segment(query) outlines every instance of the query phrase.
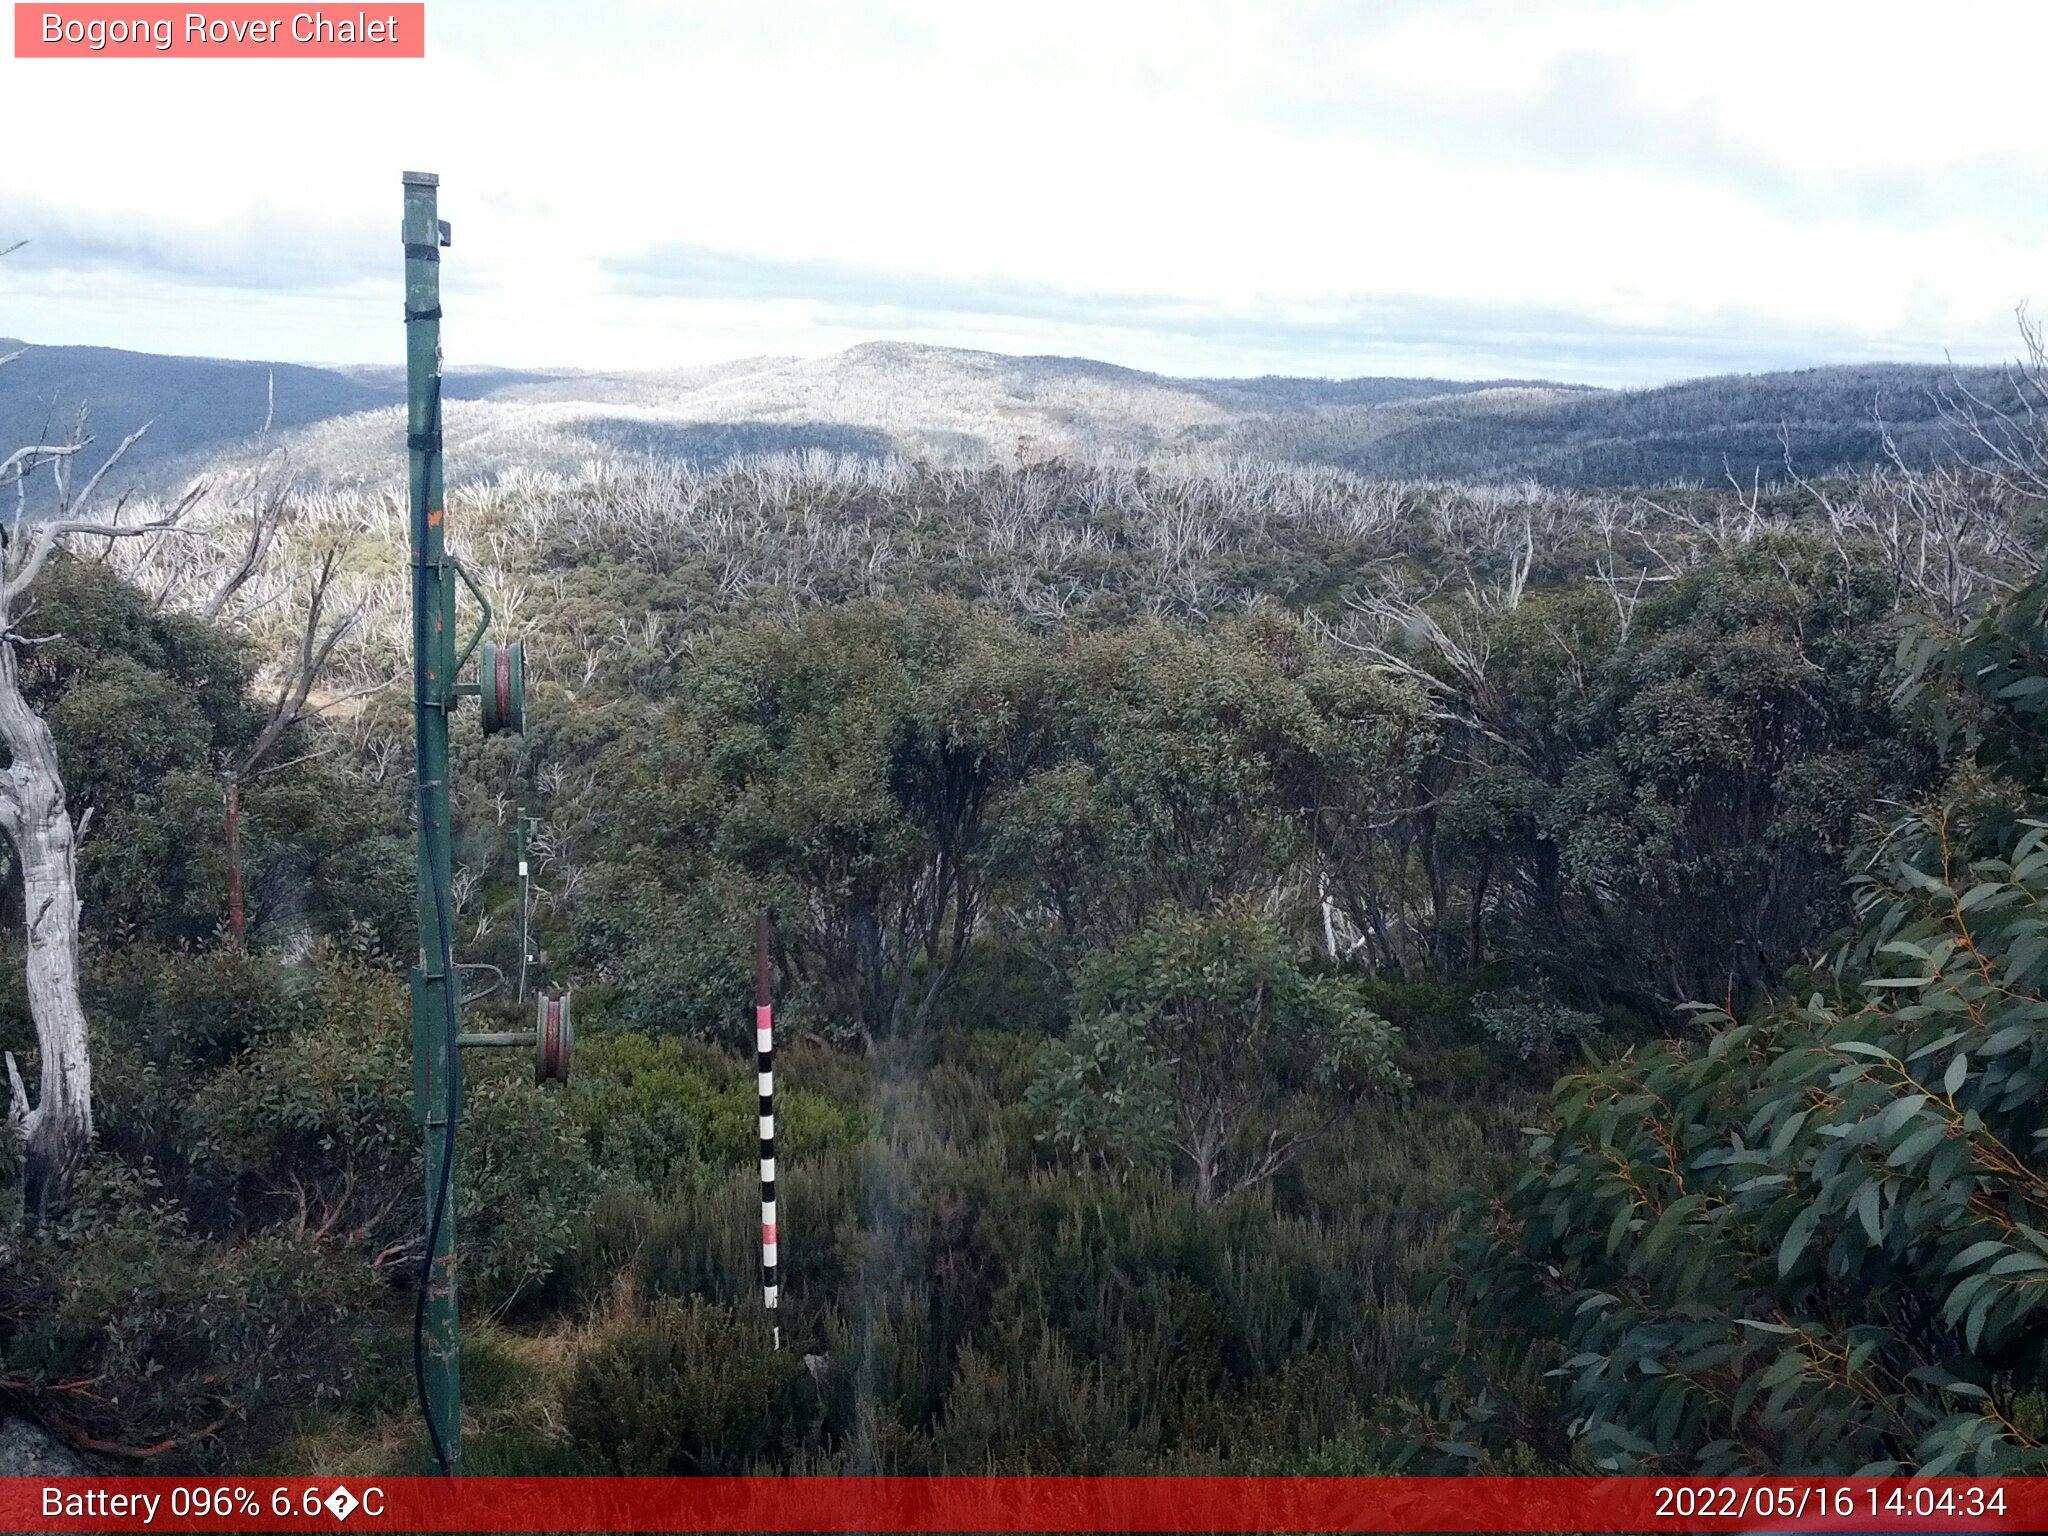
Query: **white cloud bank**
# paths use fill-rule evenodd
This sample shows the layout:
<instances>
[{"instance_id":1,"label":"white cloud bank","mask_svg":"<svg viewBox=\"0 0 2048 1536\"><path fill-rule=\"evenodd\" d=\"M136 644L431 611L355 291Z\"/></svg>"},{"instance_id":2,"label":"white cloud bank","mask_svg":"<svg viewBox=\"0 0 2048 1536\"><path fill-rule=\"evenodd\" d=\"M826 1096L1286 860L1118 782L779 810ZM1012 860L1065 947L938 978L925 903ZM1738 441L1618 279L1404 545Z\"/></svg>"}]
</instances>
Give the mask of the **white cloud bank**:
<instances>
[{"instance_id":1,"label":"white cloud bank","mask_svg":"<svg viewBox=\"0 0 2048 1536\"><path fill-rule=\"evenodd\" d=\"M1019 351L1079 352L1177 373L1537 375L1619 384L1733 369L1886 358L2000 359L2013 349L2013 305L2048 292L2048 147L2035 122L2048 61L2048 8L2037 4L1591 3L1248 4L1123 0L1021 5L555 4L429 0L426 61L0 60L0 93L19 152L0 159L0 243L35 242L0 264L0 334L162 351L340 361L396 359L398 171L437 169L457 239L445 268L450 358L536 365L661 368L755 353L820 353L876 336Z\"/></svg>"}]
</instances>

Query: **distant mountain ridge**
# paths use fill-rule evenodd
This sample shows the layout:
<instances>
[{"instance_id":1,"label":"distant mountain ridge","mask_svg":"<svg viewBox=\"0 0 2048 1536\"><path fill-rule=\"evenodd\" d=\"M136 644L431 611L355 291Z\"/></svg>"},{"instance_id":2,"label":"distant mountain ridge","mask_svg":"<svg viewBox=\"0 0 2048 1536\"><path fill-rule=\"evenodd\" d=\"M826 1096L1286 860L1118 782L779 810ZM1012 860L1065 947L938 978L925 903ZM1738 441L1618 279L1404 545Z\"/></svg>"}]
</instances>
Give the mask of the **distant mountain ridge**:
<instances>
[{"instance_id":1,"label":"distant mountain ridge","mask_svg":"<svg viewBox=\"0 0 2048 1536\"><path fill-rule=\"evenodd\" d=\"M1000 354L879 341L821 358L762 357L658 372L592 372L485 367L451 370L444 387L451 476L496 476L514 468L572 469L590 458L651 453L709 463L751 453L812 449L975 462L1047 455L1137 461L1237 455L1340 467L1375 476L1619 486L1783 474L1785 433L1802 473L1847 471L1876 463L1882 451L1880 415L1907 457L1925 462L1947 452L1935 396L1951 372L1938 365L1859 365L1686 381L1653 389L1609 390L1546 381L1403 378L1173 378L1090 359ZM396 366L333 367L161 356L94 347L32 346L0 375L0 439L12 445L63 433L81 406L106 444L154 419L127 468L160 485L215 463L247 458L268 415L264 450L288 449L295 472L313 483L386 483L401 473L403 370ZM1973 388L1996 388L1997 370L1965 370Z\"/></svg>"},{"instance_id":2,"label":"distant mountain ridge","mask_svg":"<svg viewBox=\"0 0 2048 1536\"><path fill-rule=\"evenodd\" d=\"M21 353L0 372L0 440L14 446L65 436L83 409L90 432L109 445L149 422L149 436L131 452L137 466L256 435L274 408L273 429L283 430L404 400L402 376L395 387L354 379L337 370L293 364L156 355L89 346L40 346L0 337L0 354Z\"/></svg>"}]
</instances>

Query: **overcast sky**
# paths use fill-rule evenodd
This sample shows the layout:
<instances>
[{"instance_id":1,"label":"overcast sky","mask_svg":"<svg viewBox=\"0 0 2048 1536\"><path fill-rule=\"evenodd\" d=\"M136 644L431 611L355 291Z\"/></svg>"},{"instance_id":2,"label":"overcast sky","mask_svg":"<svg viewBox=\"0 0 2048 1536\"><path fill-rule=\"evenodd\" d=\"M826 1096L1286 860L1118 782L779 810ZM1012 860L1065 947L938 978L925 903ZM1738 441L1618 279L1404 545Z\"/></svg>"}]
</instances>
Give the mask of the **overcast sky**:
<instances>
[{"instance_id":1,"label":"overcast sky","mask_svg":"<svg viewBox=\"0 0 2048 1536\"><path fill-rule=\"evenodd\" d=\"M194 354L339 362L399 361L399 172L437 170L456 241L444 265L449 361L641 369L768 353L821 354L872 338L1094 356L1163 372L1525 376L1626 384L1717 372L1869 359L2000 360L2015 350L2014 306L2048 299L2048 144L2038 106L2048 82L2048 4L1548 2L1199 4L1198 0L853 4L428 1L426 61L0 60L9 152L0 157L0 243L32 242L0 263L0 335Z\"/></svg>"}]
</instances>

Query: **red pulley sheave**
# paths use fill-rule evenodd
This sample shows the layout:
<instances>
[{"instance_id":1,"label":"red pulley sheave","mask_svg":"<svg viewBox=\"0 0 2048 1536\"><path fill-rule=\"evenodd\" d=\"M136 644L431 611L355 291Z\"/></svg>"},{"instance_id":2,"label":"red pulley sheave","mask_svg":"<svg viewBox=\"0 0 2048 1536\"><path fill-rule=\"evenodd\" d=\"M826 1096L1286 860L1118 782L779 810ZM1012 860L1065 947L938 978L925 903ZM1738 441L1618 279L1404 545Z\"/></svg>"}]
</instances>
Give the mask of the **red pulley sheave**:
<instances>
[{"instance_id":1,"label":"red pulley sheave","mask_svg":"<svg viewBox=\"0 0 2048 1536\"><path fill-rule=\"evenodd\" d=\"M569 1076L574 1036L570 993L556 997L542 996L539 1001L535 1048L535 1080L537 1084L550 1081L566 1083Z\"/></svg>"},{"instance_id":2,"label":"red pulley sheave","mask_svg":"<svg viewBox=\"0 0 2048 1536\"><path fill-rule=\"evenodd\" d=\"M486 641L481 647L479 663L479 689L482 724L486 734L522 733L524 725L524 681L523 646L515 641L502 645Z\"/></svg>"}]
</instances>

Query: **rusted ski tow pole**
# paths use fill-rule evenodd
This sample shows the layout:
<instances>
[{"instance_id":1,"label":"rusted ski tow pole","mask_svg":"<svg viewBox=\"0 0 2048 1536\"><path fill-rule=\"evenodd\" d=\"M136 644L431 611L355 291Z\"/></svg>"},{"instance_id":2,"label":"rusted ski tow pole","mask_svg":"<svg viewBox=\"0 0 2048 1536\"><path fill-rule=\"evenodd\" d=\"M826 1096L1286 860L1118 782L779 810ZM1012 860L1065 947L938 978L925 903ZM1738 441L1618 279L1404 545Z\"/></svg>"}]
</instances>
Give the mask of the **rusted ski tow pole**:
<instances>
[{"instance_id":1,"label":"rusted ski tow pole","mask_svg":"<svg viewBox=\"0 0 2048 1536\"><path fill-rule=\"evenodd\" d=\"M451 244L451 227L438 218L438 176L410 171L403 175L404 310L408 393L407 427L416 751L419 952L411 978L414 1103L423 1134L427 1220L414 1322L415 1385L433 1459L443 1474L456 1475L461 1469L458 1274L453 1190L462 1089L462 1046L518 1046L534 1050L537 1081L566 1081L573 1039L569 999L541 994L535 1030L464 1035L459 1028L461 968L454 959L449 735L453 714L463 697L477 696L485 733L524 732L523 647L485 642L493 613L482 587L447 549L441 401L440 252ZM468 590L481 612L474 632L457 651L457 584ZM474 654L479 657L478 682L456 681Z\"/></svg>"}]
</instances>

